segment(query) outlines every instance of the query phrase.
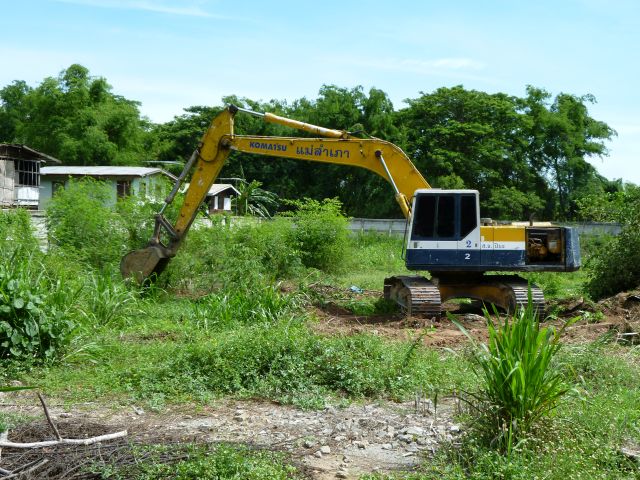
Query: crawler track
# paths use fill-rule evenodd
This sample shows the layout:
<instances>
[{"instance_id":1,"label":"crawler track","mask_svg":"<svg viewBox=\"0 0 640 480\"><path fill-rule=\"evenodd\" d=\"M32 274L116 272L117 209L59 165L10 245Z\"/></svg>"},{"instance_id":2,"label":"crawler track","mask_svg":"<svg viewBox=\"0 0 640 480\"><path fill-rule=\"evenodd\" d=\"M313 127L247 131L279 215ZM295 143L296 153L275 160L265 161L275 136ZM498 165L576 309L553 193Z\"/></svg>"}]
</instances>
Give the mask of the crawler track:
<instances>
[{"instance_id":1,"label":"crawler track","mask_svg":"<svg viewBox=\"0 0 640 480\"><path fill-rule=\"evenodd\" d=\"M518 308L527 307L530 289L533 310L537 312L540 318L544 316L545 302L542 290L537 286L516 275L481 275L469 278L457 276L440 276L431 281L421 276L398 276L385 279L384 292L385 298L396 302L405 310L408 316L419 315L429 317L440 317L442 310L441 306L444 301L454 298L472 298L482 301L488 306L492 304L497 306L508 312L512 313Z\"/></svg>"},{"instance_id":2,"label":"crawler track","mask_svg":"<svg viewBox=\"0 0 640 480\"><path fill-rule=\"evenodd\" d=\"M385 299L392 300L398 303L406 312L408 316L419 315L427 317L439 317L441 314L441 298L439 290L437 286L422 276L397 276L385 279L384 290Z\"/></svg>"}]
</instances>

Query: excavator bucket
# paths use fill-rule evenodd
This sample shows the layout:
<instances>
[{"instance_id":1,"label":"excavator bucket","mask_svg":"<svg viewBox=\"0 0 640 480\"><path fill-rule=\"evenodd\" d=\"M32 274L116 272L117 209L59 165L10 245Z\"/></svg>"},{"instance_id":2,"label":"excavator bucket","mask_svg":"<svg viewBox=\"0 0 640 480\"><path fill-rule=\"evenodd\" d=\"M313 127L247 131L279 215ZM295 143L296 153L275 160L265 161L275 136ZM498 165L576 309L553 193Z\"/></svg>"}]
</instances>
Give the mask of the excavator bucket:
<instances>
[{"instance_id":1,"label":"excavator bucket","mask_svg":"<svg viewBox=\"0 0 640 480\"><path fill-rule=\"evenodd\" d=\"M162 251L159 247L154 246L150 246L145 248L133 251L123 257L120 264L120 270L123 278L133 278L139 284L143 284L155 275L159 275L164 269L168 263L169 259Z\"/></svg>"}]
</instances>

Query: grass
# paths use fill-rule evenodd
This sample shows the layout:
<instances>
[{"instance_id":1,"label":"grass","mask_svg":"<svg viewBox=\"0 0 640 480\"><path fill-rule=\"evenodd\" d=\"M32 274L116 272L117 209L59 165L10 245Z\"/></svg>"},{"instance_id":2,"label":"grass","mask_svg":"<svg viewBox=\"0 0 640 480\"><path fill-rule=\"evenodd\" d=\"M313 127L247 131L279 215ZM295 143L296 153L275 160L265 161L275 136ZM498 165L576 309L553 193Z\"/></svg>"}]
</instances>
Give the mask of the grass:
<instances>
[{"instance_id":1,"label":"grass","mask_svg":"<svg viewBox=\"0 0 640 480\"><path fill-rule=\"evenodd\" d=\"M294 480L303 478L296 468L286 463L286 459L283 454L265 451L251 450L245 447L225 444L220 444L215 446L186 444L178 446L151 446L134 448L131 453L135 460L126 466L115 464L107 457L103 460L95 463L88 468L91 473L99 474L101 478L147 480L162 480L167 479L180 480Z\"/></svg>"},{"instance_id":2,"label":"grass","mask_svg":"<svg viewBox=\"0 0 640 480\"><path fill-rule=\"evenodd\" d=\"M3 362L0 377L40 387L49 397L64 403L91 401L119 406L133 404L160 411L169 405L203 406L218 397L263 398L307 408L371 398L408 399L419 389L445 394L454 390L477 391L482 382L473 375L471 358L463 353L425 348L416 342L390 341L375 335L321 336L308 329L307 304L314 299L305 285L322 282L342 289L352 287L380 291L384 277L406 273L401 255L402 239L380 235L360 235L350 238L346 262L328 272L302 267L301 257L280 241L289 237L287 226L274 223L264 230L248 228L238 232L205 232L189 236L192 241L170 267L163 289L141 293L126 287L117 277L102 275L58 251L46 256L42 263L78 293L73 299L74 337L52 362L35 366ZM544 383L544 367L553 372L551 383L559 388L574 387L560 402L549 396L548 408L509 449L496 449L468 422L461 444L442 449L416 472L396 474L389 478L424 479L560 478L640 478L638 471L618 453L622 444L640 445L640 349L600 343L567 347L557 353L549 333L529 325L513 337L500 337L498 325L492 333L497 350L503 341L515 341L518 336L532 340L527 358L512 357L503 362L486 364L495 373L494 390L509 394L503 403L514 404ZM282 456L225 446L209 450L195 450L180 464L152 461L136 472L117 471L107 464L96 467L116 478L297 478ZM569 274L529 274L542 285L549 297L582 294L583 273ZM360 316L387 311L375 298L365 295L339 299L344 307ZM555 354L544 354L544 361L528 363L543 344ZM528 417L537 405L518 405L518 415ZM286 288L274 280L286 278ZM71 306L61 296L59 304ZM525 382L514 381L522 373Z\"/></svg>"}]
</instances>

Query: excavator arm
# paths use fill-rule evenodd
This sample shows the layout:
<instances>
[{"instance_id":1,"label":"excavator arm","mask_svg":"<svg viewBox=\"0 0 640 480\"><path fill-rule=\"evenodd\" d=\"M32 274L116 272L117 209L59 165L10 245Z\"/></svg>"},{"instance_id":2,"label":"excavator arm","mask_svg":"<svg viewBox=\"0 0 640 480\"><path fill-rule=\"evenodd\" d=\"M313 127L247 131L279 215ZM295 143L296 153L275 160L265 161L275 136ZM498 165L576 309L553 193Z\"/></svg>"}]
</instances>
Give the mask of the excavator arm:
<instances>
[{"instance_id":1,"label":"excavator arm","mask_svg":"<svg viewBox=\"0 0 640 480\"><path fill-rule=\"evenodd\" d=\"M231 105L215 117L184 169L156 219L154 234L146 248L129 253L121 261L121 273L125 278L132 277L141 283L163 270L171 257L175 256L212 184L218 176L227 158L233 151L326 163L361 167L376 173L388 181L394 189L396 200L406 218L411 216L411 198L417 189L431 188L427 182L402 150L394 144L375 138L357 138L345 131L329 129L267 113L263 114L239 108ZM262 117L265 122L282 125L321 136L318 138L235 135L233 126L234 116L239 111ZM193 167L193 173L175 224L171 225L164 215L165 208L172 203L180 187Z\"/></svg>"}]
</instances>

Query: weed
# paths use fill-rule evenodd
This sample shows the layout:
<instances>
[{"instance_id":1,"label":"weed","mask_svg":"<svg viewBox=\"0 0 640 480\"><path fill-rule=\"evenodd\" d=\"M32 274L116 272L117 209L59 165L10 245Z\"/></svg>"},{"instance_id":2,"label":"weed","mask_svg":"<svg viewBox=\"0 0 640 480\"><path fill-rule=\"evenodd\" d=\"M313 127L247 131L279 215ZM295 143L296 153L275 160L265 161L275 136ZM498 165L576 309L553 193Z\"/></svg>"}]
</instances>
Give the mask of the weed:
<instances>
[{"instance_id":1,"label":"weed","mask_svg":"<svg viewBox=\"0 0 640 480\"><path fill-rule=\"evenodd\" d=\"M528 307L519 309L512 319L506 316L501 324L496 325L487 311L485 310L489 335L488 345L476 342L456 320L457 326L472 340L474 347L473 363L476 373L482 380L482 392L477 398L480 402L480 415L485 422L490 441L502 450L509 451L528 433L535 422L556 407L560 399L570 388L564 383L562 373L551 363L561 346L559 339L561 331L557 332L551 327L541 327L529 295Z\"/></svg>"}]
</instances>

